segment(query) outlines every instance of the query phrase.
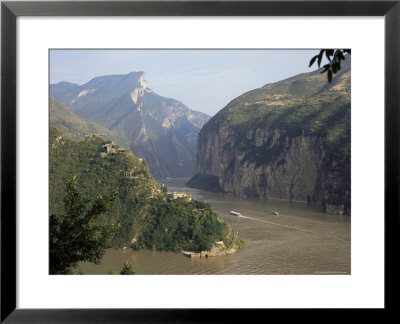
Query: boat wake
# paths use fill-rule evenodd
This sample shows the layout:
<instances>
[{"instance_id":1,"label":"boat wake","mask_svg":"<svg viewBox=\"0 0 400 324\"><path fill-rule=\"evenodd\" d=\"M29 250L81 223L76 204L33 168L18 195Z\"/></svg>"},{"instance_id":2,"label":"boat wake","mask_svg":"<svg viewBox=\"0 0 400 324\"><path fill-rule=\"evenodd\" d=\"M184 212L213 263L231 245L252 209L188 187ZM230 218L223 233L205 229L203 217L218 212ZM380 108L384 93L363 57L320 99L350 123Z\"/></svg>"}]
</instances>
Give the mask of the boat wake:
<instances>
[{"instance_id":1,"label":"boat wake","mask_svg":"<svg viewBox=\"0 0 400 324\"><path fill-rule=\"evenodd\" d=\"M309 233L322 236L341 241L347 243L350 241L346 240L336 237L320 233L305 229L294 226L293 226L282 224L277 223L259 219L247 216L241 214L237 217L253 220L256 221L273 225L283 227L301 231L308 233Z\"/></svg>"}]
</instances>

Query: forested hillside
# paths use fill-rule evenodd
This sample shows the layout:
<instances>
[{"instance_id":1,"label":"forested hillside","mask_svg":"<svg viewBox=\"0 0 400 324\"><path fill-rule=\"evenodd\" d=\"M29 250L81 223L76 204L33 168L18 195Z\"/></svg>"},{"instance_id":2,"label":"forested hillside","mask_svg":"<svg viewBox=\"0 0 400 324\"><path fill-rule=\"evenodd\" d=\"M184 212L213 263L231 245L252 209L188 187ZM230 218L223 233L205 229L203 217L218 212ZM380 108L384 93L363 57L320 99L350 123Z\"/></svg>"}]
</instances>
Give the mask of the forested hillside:
<instances>
[{"instance_id":1,"label":"forested hillside","mask_svg":"<svg viewBox=\"0 0 400 324\"><path fill-rule=\"evenodd\" d=\"M211 250L216 241L223 241L228 250L235 251L241 246L241 242L236 233L213 212L208 204L198 201L182 198L172 199L168 197L166 187L157 183L151 175L145 162L129 151L122 149L117 145L97 135L90 135L84 141L74 142L66 138L56 128L51 128L49 145L50 157L50 214L63 215L64 211L63 199L65 194L65 183L74 176L77 176L78 186L85 196L92 200L100 195L105 195L112 190L117 192L111 208L96 221L103 224L119 224L118 230L109 241L108 246L113 247L129 246L135 249L149 249L175 251L187 250L192 251Z\"/></svg>"}]
</instances>

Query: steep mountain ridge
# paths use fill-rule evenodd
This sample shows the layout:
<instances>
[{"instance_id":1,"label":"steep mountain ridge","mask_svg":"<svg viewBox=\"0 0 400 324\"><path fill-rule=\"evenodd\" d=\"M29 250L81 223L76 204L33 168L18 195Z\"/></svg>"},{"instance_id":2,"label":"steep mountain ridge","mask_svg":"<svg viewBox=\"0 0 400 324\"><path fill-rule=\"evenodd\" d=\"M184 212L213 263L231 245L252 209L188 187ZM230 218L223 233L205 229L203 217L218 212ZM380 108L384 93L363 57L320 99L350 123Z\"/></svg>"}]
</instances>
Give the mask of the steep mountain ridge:
<instances>
[{"instance_id":1,"label":"steep mountain ridge","mask_svg":"<svg viewBox=\"0 0 400 324\"><path fill-rule=\"evenodd\" d=\"M210 120L201 130L198 137L197 174L189 181L188 185L205 189L212 187L226 192L244 196L256 196L282 199L290 201L303 201L309 204L320 205L329 213L350 214L350 95L351 77L350 69L351 59L347 57L340 72L335 76L331 85L327 82L326 75L319 72L305 73L248 92L233 100Z\"/></svg>"},{"instance_id":2,"label":"steep mountain ridge","mask_svg":"<svg viewBox=\"0 0 400 324\"><path fill-rule=\"evenodd\" d=\"M50 85L50 94L68 106L81 116L100 124L113 131L130 142L130 149L137 155L144 158L150 170L155 177L167 177L188 176L194 174L196 156L197 134L200 129L209 118L206 114L192 111L177 100L163 97L156 94L148 87L145 79L144 72L132 72L125 75L113 75L97 77L80 86L64 82Z\"/></svg>"}]
</instances>

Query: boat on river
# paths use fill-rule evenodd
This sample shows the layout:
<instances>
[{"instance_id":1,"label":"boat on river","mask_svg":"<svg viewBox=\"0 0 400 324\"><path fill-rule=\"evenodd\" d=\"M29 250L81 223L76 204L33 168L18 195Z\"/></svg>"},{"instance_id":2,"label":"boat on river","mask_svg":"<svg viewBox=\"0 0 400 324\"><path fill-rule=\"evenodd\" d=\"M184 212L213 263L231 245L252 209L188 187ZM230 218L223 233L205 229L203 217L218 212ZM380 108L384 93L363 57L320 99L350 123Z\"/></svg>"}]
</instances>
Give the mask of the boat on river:
<instances>
[{"instance_id":1,"label":"boat on river","mask_svg":"<svg viewBox=\"0 0 400 324\"><path fill-rule=\"evenodd\" d=\"M241 216L242 215L238 212L234 211L230 211L230 214L233 215L237 216Z\"/></svg>"}]
</instances>

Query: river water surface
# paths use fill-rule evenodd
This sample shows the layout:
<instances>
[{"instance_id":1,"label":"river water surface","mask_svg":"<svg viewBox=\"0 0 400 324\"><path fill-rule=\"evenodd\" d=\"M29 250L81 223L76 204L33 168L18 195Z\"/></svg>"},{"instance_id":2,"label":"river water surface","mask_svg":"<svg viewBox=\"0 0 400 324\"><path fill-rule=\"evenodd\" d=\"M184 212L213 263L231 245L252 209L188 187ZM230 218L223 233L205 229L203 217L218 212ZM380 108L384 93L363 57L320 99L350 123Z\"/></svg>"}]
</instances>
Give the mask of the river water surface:
<instances>
[{"instance_id":1,"label":"river water surface","mask_svg":"<svg viewBox=\"0 0 400 324\"><path fill-rule=\"evenodd\" d=\"M186 178L159 180L167 186L169 191L190 192L194 199L208 202L212 207L239 235L246 243L245 247L237 253L231 255L209 258L191 259L182 255L168 252L142 251L115 249L106 250L101 264L81 263L78 268L86 274L107 274L110 269L118 273L126 260L130 261L136 274L290 274L350 274L351 264L351 229L349 216L329 215L315 209L309 208L304 203L290 203L282 201L253 198L241 198L219 193L217 194L197 189L185 187ZM240 212L243 217L230 215L231 210ZM279 215L272 215L272 211L278 211Z\"/></svg>"}]
</instances>

